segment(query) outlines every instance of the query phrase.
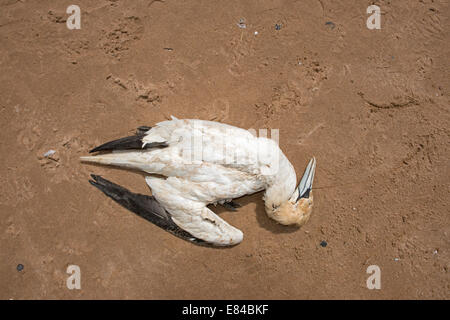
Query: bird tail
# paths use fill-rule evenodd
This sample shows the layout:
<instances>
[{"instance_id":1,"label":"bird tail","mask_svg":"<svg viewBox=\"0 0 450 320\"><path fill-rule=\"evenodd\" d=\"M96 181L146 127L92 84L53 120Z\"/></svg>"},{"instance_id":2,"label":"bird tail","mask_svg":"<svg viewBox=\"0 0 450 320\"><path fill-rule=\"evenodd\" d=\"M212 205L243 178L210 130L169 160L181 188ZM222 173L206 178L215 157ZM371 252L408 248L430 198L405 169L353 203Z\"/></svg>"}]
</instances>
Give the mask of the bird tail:
<instances>
[{"instance_id":1,"label":"bird tail","mask_svg":"<svg viewBox=\"0 0 450 320\"><path fill-rule=\"evenodd\" d=\"M144 171L148 170L151 163L148 158L148 155L146 155L142 152L136 151L130 151L126 152L116 152L105 154L98 155L94 156L84 156L79 158L83 162L93 163L100 164L117 166L130 168L143 170Z\"/></svg>"},{"instance_id":2,"label":"bird tail","mask_svg":"<svg viewBox=\"0 0 450 320\"><path fill-rule=\"evenodd\" d=\"M112 153L96 155L97 156L84 156L80 158L81 161L86 162L127 167L147 171L150 161L148 153L149 149L160 149L168 147L168 143L165 141L144 141L152 127L142 126L137 129L137 131L135 135L122 138L107 142L89 151L91 153L102 151L111 151Z\"/></svg>"}]
</instances>

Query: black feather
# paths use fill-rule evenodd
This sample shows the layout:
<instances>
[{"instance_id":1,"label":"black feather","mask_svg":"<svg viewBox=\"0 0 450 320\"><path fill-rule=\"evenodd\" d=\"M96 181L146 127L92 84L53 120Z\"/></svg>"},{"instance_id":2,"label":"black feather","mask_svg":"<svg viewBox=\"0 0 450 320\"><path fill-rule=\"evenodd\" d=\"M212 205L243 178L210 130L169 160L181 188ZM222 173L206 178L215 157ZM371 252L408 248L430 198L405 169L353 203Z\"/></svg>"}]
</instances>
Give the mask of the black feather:
<instances>
[{"instance_id":1,"label":"black feather","mask_svg":"<svg viewBox=\"0 0 450 320\"><path fill-rule=\"evenodd\" d=\"M118 139L113 141L108 142L97 147L88 152L91 153L101 151L125 150L136 149L145 149L159 147L161 148L169 146L166 142L157 142L147 143L144 148L142 139L145 137L145 133L142 132L135 135Z\"/></svg>"}]
</instances>

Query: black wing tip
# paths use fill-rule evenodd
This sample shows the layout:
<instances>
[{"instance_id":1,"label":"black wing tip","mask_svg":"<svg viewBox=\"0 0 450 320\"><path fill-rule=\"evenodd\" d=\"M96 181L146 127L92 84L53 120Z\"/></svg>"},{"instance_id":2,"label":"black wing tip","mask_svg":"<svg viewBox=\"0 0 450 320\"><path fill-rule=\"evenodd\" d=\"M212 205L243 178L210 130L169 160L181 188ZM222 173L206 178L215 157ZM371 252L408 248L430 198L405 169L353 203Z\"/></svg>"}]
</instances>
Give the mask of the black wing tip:
<instances>
[{"instance_id":1,"label":"black wing tip","mask_svg":"<svg viewBox=\"0 0 450 320\"><path fill-rule=\"evenodd\" d=\"M100 151L99 147L97 147L95 148L90 150L89 153L94 153Z\"/></svg>"},{"instance_id":2,"label":"black wing tip","mask_svg":"<svg viewBox=\"0 0 450 320\"><path fill-rule=\"evenodd\" d=\"M108 142L101 145L89 151L89 153L93 153L101 151L127 150L134 149L141 149L144 145L142 140L143 136L139 135L140 136L132 136L119 139Z\"/></svg>"},{"instance_id":3,"label":"black wing tip","mask_svg":"<svg viewBox=\"0 0 450 320\"><path fill-rule=\"evenodd\" d=\"M96 147L88 152L91 153L102 151L124 150L133 149L138 149L143 147L143 142L142 140L145 135L152 127L144 125L137 127L135 135L122 138L108 142Z\"/></svg>"},{"instance_id":4,"label":"black wing tip","mask_svg":"<svg viewBox=\"0 0 450 320\"><path fill-rule=\"evenodd\" d=\"M91 153L102 151L126 150L140 150L154 148L164 148L169 146L167 142L154 142L148 143L144 145L144 142L142 141L143 135L136 135L108 142L97 147L88 152Z\"/></svg>"},{"instance_id":5,"label":"black wing tip","mask_svg":"<svg viewBox=\"0 0 450 320\"><path fill-rule=\"evenodd\" d=\"M99 146L94 148L89 151L89 153L93 153L101 151L111 151L115 149L105 147L105 145L101 145Z\"/></svg>"},{"instance_id":6,"label":"black wing tip","mask_svg":"<svg viewBox=\"0 0 450 320\"><path fill-rule=\"evenodd\" d=\"M99 176L93 174L89 175L91 176L92 180L90 178L89 183L97 187L98 185L98 180Z\"/></svg>"},{"instance_id":7,"label":"black wing tip","mask_svg":"<svg viewBox=\"0 0 450 320\"><path fill-rule=\"evenodd\" d=\"M101 191L108 196L111 197L121 191L122 187L111 182L105 179L98 175L91 174L91 176L92 180L89 180L89 183L100 190Z\"/></svg>"},{"instance_id":8,"label":"black wing tip","mask_svg":"<svg viewBox=\"0 0 450 320\"><path fill-rule=\"evenodd\" d=\"M89 183L99 189L99 190L122 206L148 221L176 236L186 241L203 246L210 246L211 244L194 236L188 232L182 229L176 224L172 220L170 215L158 202L153 196L148 196L134 193L98 175L92 174L90 175L93 180L89 180ZM158 210L164 210L165 214L162 216L160 211L158 215Z\"/></svg>"},{"instance_id":9,"label":"black wing tip","mask_svg":"<svg viewBox=\"0 0 450 320\"><path fill-rule=\"evenodd\" d=\"M103 178L99 175L92 174L90 175L93 180L93 183L94 182L100 184L107 185L105 184L115 185L115 184ZM92 181L92 180L88 180L91 181Z\"/></svg>"}]
</instances>

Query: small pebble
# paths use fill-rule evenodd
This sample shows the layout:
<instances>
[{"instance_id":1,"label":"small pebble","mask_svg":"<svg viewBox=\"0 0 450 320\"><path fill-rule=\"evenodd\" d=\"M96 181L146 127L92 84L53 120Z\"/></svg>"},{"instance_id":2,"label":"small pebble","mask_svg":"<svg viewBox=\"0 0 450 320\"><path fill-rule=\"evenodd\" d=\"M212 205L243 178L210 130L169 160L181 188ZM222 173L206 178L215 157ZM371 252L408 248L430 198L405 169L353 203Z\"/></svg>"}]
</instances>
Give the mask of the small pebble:
<instances>
[{"instance_id":1,"label":"small pebble","mask_svg":"<svg viewBox=\"0 0 450 320\"><path fill-rule=\"evenodd\" d=\"M399 258L394 258L394 261L399 261Z\"/></svg>"},{"instance_id":2,"label":"small pebble","mask_svg":"<svg viewBox=\"0 0 450 320\"><path fill-rule=\"evenodd\" d=\"M51 156L57 152L54 150L50 150L48 151L44 154L44 158L45 156L46 158Z\"/></svg>"},{"instance_id":3,"label":"small pebble","mask_svg":"<svg viewBox=\"0 0 450 320\"><path fill-rule=\"evenodd\" d=\"M17 268L17 271L21 272L24 268L25 267L21 264L18 264L16 270Z\"/></svg>"},{"instance_id":4,"label":"small pebble","mask_svg":"<svg viewBox=\"0 0 450 320\"><path fill-rule=\"evenodd\" d=\"M327 242L325 241L321 241L320 244L320 246L325 247L327 246Z\"/></svg>"},{"instance_id":5,"label":"small pebble","mask_svg":"<svg viewBox=\"0 0 450 320\"><path fill-rule=\"evenodd\" d=\"M256 31L255 30L254 35L258 35L258 31Z\"/></svg>"},{"instance_id":6,"label":"small pebble","mask_svg":"<svg viewBox=\"0 0 450 320\"><path fill-rule=\"evenodd\" d=\"M237 24L239 28L245 29L246 28L245 19L240 19L239 23Z\"/></svg>"},{"instance_id":7,"label":"small pebble","mask_svg":"<svg viewBox=\"0 0 450 320\"><path fill-rule=\"evenodd\" d=\"M330 26L331 29L334 29L335 28L335 24L333 22L329 21L328 20L325 24L325 25Z\"/></svg>"}]
</instances>

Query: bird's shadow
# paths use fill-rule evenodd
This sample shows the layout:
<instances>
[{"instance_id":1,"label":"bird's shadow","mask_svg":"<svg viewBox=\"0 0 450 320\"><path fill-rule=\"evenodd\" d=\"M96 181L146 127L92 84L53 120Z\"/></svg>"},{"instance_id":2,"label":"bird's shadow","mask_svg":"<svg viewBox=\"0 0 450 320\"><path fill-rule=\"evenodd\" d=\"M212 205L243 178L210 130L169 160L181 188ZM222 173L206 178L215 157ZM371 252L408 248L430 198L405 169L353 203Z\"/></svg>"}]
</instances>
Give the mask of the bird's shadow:
<instances>
[{"instance_id":1,"label":"bird's shadow","mask_svg":"<svg viewBox=\"0 0 450 320\"><path fill-rule=\"evenodd\" d=\"M232 200L241 205L242 208L238 208L235 213L237 214L246 206L251 203L255 203L256 205L255 212L256 210L256 218L259 226L275 234L292 233L297 231L301 228L297 226L288 226L282 225L278 223L273 219L269 218L265 210L264 202L262 199L263 191ZM219 206L212 206L211 209L213 209L216 214L220 215L221 213L229 211L229 210L223 207L218 205Z\"/></svg>"}]
</instances>

